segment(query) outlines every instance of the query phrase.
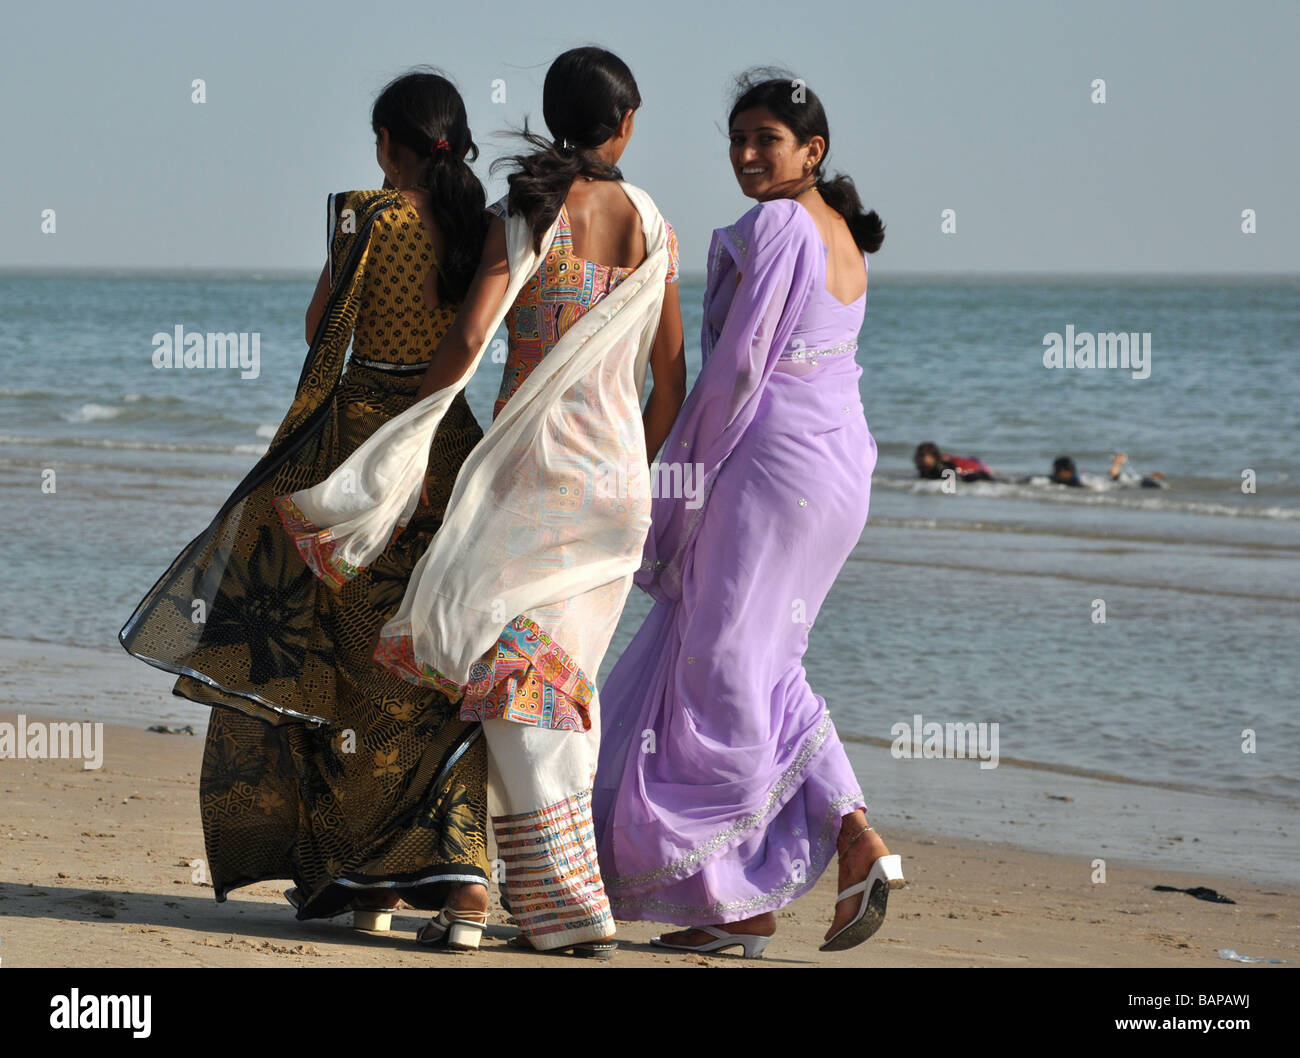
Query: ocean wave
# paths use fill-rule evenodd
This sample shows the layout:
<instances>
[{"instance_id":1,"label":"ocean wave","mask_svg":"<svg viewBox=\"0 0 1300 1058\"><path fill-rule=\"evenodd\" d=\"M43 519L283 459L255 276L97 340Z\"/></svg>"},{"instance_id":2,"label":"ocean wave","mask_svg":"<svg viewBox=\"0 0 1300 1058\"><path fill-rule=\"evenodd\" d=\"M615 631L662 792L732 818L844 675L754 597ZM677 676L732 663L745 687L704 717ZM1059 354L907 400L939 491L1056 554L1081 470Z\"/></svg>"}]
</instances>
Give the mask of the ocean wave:
<instances>
[{"instance_id":1,"label":"ocean wave","mask_svg":"<svg viewBox=\"0 0 1300 1058\"><path fill-rule=\"evenodd\" d=\"M62 459L41 462L41 470L48 466L60 472L89 472L97 475L97 481L89 487L97 497L112 493L115 498L135 499L174 492L183 493L197 482L215 481L233 485L248 468L247 462L226 466L205 467L194 463L184 467L183 472L161 476L154 465L108 465L98 462ZM0 488L18 487L26 489L33 464L0 457ZM120 491L120 484L107 482L113 475L129 479L143 479L144 488L128 495ZM3 472L18 471L21 478L9 478Z\"/></svg>"},{"instance_id":2,"label":"ocean wave","mask_svg":"<svg viewBox=\"0 0 1300 1058\"><path fill-rule=\"evenodd\" d=\"M248 434L268 440L274 435L275 427L256 425L233 415L223 405L201 404L175 396L128 392L113 400L88 401L80 404L73 410L59 412L58 417L65 422L76 424L110 424L113 431L139 433L141 425L180 423L230 434ZM51 415L33 402L25 416L32 422L46 422ZM66 396L35 391L24 391L27 397L39 397L57 405L65 403Z\"/></svg>"},{"instance_id":3,"label":"ocean wave","mask_svg":"<svg viewBox=\"0 0 1300 1058\"><path fill-rule=\"evenodd\" d=\"M66 421L74 423L83 423L113 419L119 416L124 409L91 402L83 404L75 412L63 413L61 417Z\"/></svg>"},{"instance_id":4,"label":"ocean wave","mask_svg":"<svg viewBox=\"0 0 1300 1058\"><path fill-rule=\"evenodd\" d=\"M60 447L89 449L234 455L251 453L261 455L267 450L265 445L240 444L220 445L186 442L153 442L98 438L34 437L0 435L0 445L9 445L55 449Z\"/></svg>"},{"instance_id":5,"label":"ocean wave","mask_svg":"<svg viewBox=\"0 0 1300 1058\"><path fill-rule=\"evenodd\" d=\"M7 387L0 387L0 397L17 398L25 398L46 399L59 396L59 395L48 391L38 390L30 390Z\"/></svg>"},{"instance_id":6,"label":"ocean wave","mask_svg":"<svg viewBox=\"0 0 1300 1058\"><path fill-rule=\"evenodd\" d=\"M988 533L1034 536L1054 536L1074 539L1103 541L1118 544L1185 544L1192 538L1173 532L1118 531L1110 527L1093 527L1018 521L992 521L985 519L950 519L911 517L891 517L872 513L865 530L869 535L873 528L953 532ZM1246 542L1226 536L1214 539L1195 537L1198 543L1210 546L1231 547L1240 550L1268 553L1300 551L1295 545L1273 541Z\"/></svg>"},{"instance_id":7,"label":"ocean wave","mask_svg":"<svg viewBox=\"0 0 1300 1058\"><path fill-rule=\"evenodd\" d=\"M1132 767L1129 775L1115 770L1113 762L1107 767L1072 764L1034 758L1017 758L1000 754L997 766L1052 773L1114 784L1152 788L1217 797L1234 797L1300 807L1295 781L1289 776L1268 775L1254 781L1224 785L1222 780L1215 784L1192 782L1184 778L1162 778ZM842 742L890 748L893 741L873 736L861 735L840 727L837 732Z\"/></svg>"},{"instance_id":8,"label":"ocean wave","mask_svg":"<svg viewBox=\"0 0 1300 1058\"><path fill-rule=\"evenodd\" d=\"M1153 513L1181 513L1245 519L1300 521L1300 506L1253 506L1249 503L1231 504L1210 500L1181 499L1171 495L1168 490L1152 490L1113 486L1103 489L1071 489L1049 484L978 482L961 484L953 495L981 499L1009 499L1091 507L1109 507ZM885 488L920 495L943 495L943 482L875 475L872 480L873 488ZM1215 482L1203 480L1198 483L1206 489L1230 491L1236 481Z\"/></svg>"},{"instance_id":9,"label":"ocean wave","mask_svg":"<svg viewBox=\"0 0 1300 1058\"><path fill-rule=\"evenodd\" d=\"M36 389L29 389L0 386L0 398L40 400L66 400L67 393ZM187 403L184 399L173 395L130 392L121 395L118 399L124 404L177 405Z\"/></svg>"}]
</instances>

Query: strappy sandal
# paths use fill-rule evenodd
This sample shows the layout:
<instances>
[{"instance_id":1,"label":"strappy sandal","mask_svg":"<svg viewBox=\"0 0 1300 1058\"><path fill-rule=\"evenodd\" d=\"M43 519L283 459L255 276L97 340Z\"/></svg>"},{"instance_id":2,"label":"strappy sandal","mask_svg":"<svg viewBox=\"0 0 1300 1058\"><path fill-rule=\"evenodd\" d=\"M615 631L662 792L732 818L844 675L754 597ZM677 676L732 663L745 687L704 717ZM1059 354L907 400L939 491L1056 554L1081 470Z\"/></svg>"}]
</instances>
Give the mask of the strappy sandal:
<instances>
[{"instance_id":1,"label":"strappy sandal","mask_svg":"<svg viewBox=\"0 0 1300 1058\"><path fill-rule=\"evenodd\" d=\"M445 906L416 935L417 942L426 947L441 948L460 951L478 950L487 922L487 911L459 911Z\"/></svg>"},{"instance_id":2,"label":"strappy sandal","mask_svg":"<svg viewBox=\"0 0 1300 1058\"><path fill-rule=\"evenodd\" d=\"M901 867L901 856L894 854L877 857L872 865L866 878L838 894L836 903L862 893L857 912L852 920L819 947L819 951L842 951L862 943L878 931L884 920L890 890L901 888L906 884ZM841 853L841 858L846 850L874 828L869 826L857 834Z\"/></svg>"},{"instance_id":3,"label":"strappy sandal","mask_svg":"<svg viewBox=\"0 0 1300 1058\"><path fill-rule=\"evenodd\" d=\"M350 913L353 915L352 927L359 930L374 932L386 932L390 930L393 913L400 908L401 903L391 908L381 908L367 907L354 899L337 910L321 917L331 920ZM301 893L295 886L284 891L284 895L296 910L301 908Z\"/></svg>"},{"instance_id":4,"label":"strappy sandal","mask_svg":"<svg viewBox=\"0 0 1300 1058\"><path fill-rule=\"evenodd\" d=\"M570 954L580 958L597 958L608 959L616 952L618 945L617 940L582 942L558 948L542 950L533 946L527 935L520 933L507 940L507 946L517 950L546 955Z\"/></svg>"},{"instance_id":5,"label":"strappy sandal","mask_svg":"<svg viewBox=\"0 0 1300 1058\"><path fill-rule=\"evenodd\" d=\"M716 939L697 945L676 944L666 942L660 937L652 937L649 944L660 948L699 953L716 953L739 945L743 950L741 957L756 959L761 958L766 947L772 939L772 935L765 935L730 933L714 926L696 926L691 928L708 934Z\"/></svg>"}]
</instances>

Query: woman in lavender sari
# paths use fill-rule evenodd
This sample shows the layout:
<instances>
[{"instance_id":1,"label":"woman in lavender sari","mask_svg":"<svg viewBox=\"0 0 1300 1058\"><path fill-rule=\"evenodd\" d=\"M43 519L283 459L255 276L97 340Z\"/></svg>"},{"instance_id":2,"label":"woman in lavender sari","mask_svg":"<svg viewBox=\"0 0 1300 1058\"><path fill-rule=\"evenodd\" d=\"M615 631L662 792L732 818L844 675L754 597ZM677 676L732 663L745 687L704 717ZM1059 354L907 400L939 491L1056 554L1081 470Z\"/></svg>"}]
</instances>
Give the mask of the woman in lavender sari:
<instances>
[{"instance_id":1,"label":"woman in lavender sari","mask_svg":"<svg viewBox=\"0 0 1300 1058\"><path fill-rule=\"evenodd\" d=\"M638 582L657 603L604 685L605 729L594 796L600 867L617 918L666 921L694 928L656 938L656 944L702 952L740 946L746 956L759 956L775 930L775 911L811 888L839 849L840 894L824 951L860 944L880 928L889 890L903 884L899 861L867 822L862 794L825 704L808 686L802 660L820 606L865 526L876 446L863 414L854 352L865 309L866 257L884 241L877 214L864 212L850 179L822 177L830 133L820 100L798 80L745 78L729 119L731 162L743 193L760 202L735 224L715 232L709 260L701 373L662 454L701 487L693 505L660 490Z\"/></svg>"}]
</instances>

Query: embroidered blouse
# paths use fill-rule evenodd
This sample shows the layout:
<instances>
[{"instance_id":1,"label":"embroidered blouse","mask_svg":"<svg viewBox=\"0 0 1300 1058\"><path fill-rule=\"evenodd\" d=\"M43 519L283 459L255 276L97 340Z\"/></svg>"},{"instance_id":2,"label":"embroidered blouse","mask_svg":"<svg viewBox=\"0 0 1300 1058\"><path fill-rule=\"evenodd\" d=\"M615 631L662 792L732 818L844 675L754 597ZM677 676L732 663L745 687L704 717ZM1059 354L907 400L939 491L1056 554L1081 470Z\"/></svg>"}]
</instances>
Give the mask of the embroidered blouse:
<instances>
[{"instance_id":1,"label":"embroidered blouse","mask_svg":"<svg viewBox=\"0 0 1300 1058\"><path fill-rule=\"evenodd\" d=\"M525 286L506 318L509 340L508 356L499 393L492 412L494 418L535 367L575 322L636 269L598 263L575 256L567 208L562 205L554 242L537 273ZM666 282L676 282L678 278L678 244L671 225L667 225L669 267ZM487 208L495 216L505 216L508 199L503 198Z\"/></svg>"}]
</instances>

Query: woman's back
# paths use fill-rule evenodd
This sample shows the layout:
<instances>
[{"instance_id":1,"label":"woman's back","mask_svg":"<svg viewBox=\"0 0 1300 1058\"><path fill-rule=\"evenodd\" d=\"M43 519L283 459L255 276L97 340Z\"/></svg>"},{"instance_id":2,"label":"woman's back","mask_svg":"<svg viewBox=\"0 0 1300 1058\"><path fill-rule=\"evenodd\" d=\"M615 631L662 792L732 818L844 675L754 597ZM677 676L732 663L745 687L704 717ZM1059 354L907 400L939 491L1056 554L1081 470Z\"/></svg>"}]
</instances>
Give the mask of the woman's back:
<instances>
[{"instance_id":1,"label":"woman's back","mask_svg":"<svg viewBox=\"0 0 1300 1058\"><path fill-rule=\"evenodd\" d=\"M817 230L817 236L825 251L823 260L822 285L836 302L842 305L856 303L866 294L866 253L858 247L843 216L825 202L820 195L814 195L799 204Z\"/></svg>"},{"instance_id":2,"label":"woman's back","mask_svg":"<svg viewBox=\"0 0 1300 1058\"><path fill-rule=\"evenodd\" d=\"M781 370L797 367L805 370L818 367L823 357L852 357L857 347L857 337L864 323L867 296L865 290L853 301L844 303L827 288L825 261L816 275L811 296L786 348L779 358L777 367ZM862 258L865 267L866 258L864 253Z\"/></svg>"},{"instance_id":3,"label":"woman's back","mask_svg":"<svg viewBox=\"0 0 1300 1058\"><path fill-rule=\"evenodd\" d=\"M776 370L799 374L807 373L821 365L826 357L852 359L865 316L867 294L865 288L854 300L843 302L830 288L831 259L842 247L828 247L812 215L806 210L796 205L792 214L796 222L806 227L803 237L818 246L818 266L809 278L811 288L809 298L777 362ZM719 288L719 294L712 299L708 307L709 322L714 332L720 334L726 321L741 273L730 267ZM867 264L867 256L855 247L852 252L861 261L864 277ZM842 264L839 269L839 279L853 279ZM865 285L860 277L854 281L860 289ZM736 226L719 231L734 232Z\"/></svg>"},{"instance_id":4,"label":"woman's back","mask_svg":"<svg viewBox=\"0 0 1300 1058\"><path fill-rule=\"evenodd\" d=\"M572 185L566 198L563 209L571 234L575 254L582 259L631 272L645 259L645 240L639 213L618 182L578 178Z\"/></svg>"},{"instance_id":5,"label":"woman's back","mask_svg":"<svg viewBox=\"0 0 1300 1058\"><path fill-rule=\"evenodd\" d=\"M403 193L396 204L375 219L361 281L360 302L353 340L354 355L370 361L412 366L427 363L455 318L455 307L440 305L430 309L429 300L436 300L437 258L430 233L416 205Z\"/></svg>"},{"instance_id":6,"label":"woman's back","mask_svg":"<svg viewBox=\"0 0 1300 1058\"><path fill-rule=\"evenodd\" d=\"M819 356L852 354L865 316L867 255L857 247L843 218L818 199L808 206L800 204L795 216L810 229L809 236L815 238L820 248L818 267L814 275L812 294L787 348L780 359L785 362L802 362L812 366Z\"/></svg>"},{"instance_id":7,"label":"woman's back","mask_svg":"<svg viewBox=\"0 0 1300 1058\"><path fill-rule=\"evenodd\" d=\"M509 340L509 353L493 415L499 414L506 402L572 325L635 270L645 258L645 241L640 214L619 184L602 180L605 187L600 194L586 190L569 196L561 207L554 240L534 276L524 286L506 318ZM677 237L666 221L669 261L666 283L676 282L678 274ZM576 215L581 217L587 241L581 243L583 254L577 253ZM508 199L503 198L487 208L496 216L506 216ZM631 229L623 212L624 205L631 215ZM640 244L632 247L631 231ZM632 264L608 263L632 260Z\"/></svg>"}]
</instances>

